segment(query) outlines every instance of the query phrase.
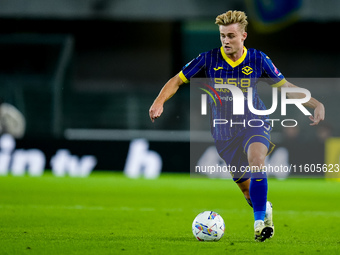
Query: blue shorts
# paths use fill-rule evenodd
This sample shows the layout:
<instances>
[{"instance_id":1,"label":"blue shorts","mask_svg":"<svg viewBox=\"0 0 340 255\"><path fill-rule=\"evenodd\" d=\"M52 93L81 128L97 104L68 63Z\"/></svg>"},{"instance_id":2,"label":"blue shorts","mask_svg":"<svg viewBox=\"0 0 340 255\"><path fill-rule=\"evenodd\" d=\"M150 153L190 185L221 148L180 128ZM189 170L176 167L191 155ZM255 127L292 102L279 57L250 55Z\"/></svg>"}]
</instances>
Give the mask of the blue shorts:
<instances>
[{"instance_id":1,"label":"blue shorts","mask_svg":"<svg viewBox=\"0 0 340 255\"><path fill-rule=\"evenodd\" d=\"M251 174L248 168L248 164L247 153L249 147L251 143L258 142L263 143L268 149L267 156L271 153L275 146L270 140L270 136L271 126L263 126L261 127L250 127L244 130L239 133L234 137L228 140L215 140L215 145L218 152L221 157L230 168L230 172L233 177L233 180L237 183L241 183L249 179Z\"/></svg>"}]
</instances>

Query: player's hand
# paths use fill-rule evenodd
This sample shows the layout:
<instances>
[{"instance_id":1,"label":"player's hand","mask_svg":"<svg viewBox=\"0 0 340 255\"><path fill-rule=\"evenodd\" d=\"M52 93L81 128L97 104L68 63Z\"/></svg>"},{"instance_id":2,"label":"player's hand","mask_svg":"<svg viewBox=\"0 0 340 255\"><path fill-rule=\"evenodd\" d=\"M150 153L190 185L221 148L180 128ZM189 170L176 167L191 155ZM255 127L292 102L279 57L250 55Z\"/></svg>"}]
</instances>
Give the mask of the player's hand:
<instances>
[{"instance_id":1,"label":"player's hand","mask_svg":"<svg viewBox=\"0 0 340 255\"><path fill-rule=\"evenodd\" d=\"M149 111L149 115L152 122L154 122L154 120L160 117L163 111L163 104L159 104L155 102L154 102L152 106L150 107Z\"/></svg>"},{"instance_id":2,"label":"player's hand","mask_svg":"<svg viewBox=\"0 0 340 255\"><path fill-rule=\"evenodd\" d=\"M312 126L318 125L320 121L323 121L325 117L325 109L323 104L321 103L320 102L314 110L314 117L312 114L309 118L313 123L309 124Z\"/></svg>"}]
</instances>

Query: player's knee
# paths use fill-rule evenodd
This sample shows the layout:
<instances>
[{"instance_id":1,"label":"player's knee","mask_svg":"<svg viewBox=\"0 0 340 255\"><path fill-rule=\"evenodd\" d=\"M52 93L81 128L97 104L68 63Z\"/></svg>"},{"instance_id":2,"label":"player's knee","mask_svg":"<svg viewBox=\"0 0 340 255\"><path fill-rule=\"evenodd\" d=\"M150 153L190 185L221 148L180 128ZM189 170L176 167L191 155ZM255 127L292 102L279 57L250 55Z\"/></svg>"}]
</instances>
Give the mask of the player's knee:
<instances>
[{"instance_id":1,"label":"player's knee","mask_svg":"<svg viewBox=\"0 0 340 255\"><path fill-rule=\"evenodd\" d=\"M266 146L264 144L260 143L253 143L249 146L248 151L248 162L250 167L255 166L253 167L258 167L262 168L264 165L266 155L268 150Z\"/></svg>"},{"instance_id":2,"label":"player's knee","mask_svg":"<svg viewBox=\"0 0 340 255\"><path fill-rule=\"evenodd\" d=\"M251 167L259 167L257 168L262 169L265 164L265 156L260 154L256 154L254 155L253 155L248 158L250 168Z\"/></svg>"}]
</instances>

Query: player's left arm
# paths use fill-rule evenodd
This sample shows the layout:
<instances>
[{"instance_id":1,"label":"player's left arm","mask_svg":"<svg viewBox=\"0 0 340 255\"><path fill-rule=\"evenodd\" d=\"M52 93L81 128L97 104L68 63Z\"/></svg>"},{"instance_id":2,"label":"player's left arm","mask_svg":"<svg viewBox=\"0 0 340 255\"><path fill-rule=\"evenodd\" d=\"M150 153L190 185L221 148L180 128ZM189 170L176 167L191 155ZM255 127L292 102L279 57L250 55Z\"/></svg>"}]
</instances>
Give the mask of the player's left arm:
<instances>
[{"instance_id":1,"label":"player's left arm","mask_svg":"<svg viewBox=\"0 0 340 255\"><path fill-rule=\"evenodd\" d=\"M325 117L325 108L323 104L314 98L312 96L309 101L303 104L306 108L307 107L314 109L314 116L312 115L308 118L313 122L309 125L313 126L318 125L320 121L323 121ZM287 93L287 97L291 99L299 99L304 97L305 95L302 93ZM288 81L282 85L279 89L282 88L286 87L286 88L290 87L291 88L296 88L298 87Z\"/></svg>"}]
</instances>

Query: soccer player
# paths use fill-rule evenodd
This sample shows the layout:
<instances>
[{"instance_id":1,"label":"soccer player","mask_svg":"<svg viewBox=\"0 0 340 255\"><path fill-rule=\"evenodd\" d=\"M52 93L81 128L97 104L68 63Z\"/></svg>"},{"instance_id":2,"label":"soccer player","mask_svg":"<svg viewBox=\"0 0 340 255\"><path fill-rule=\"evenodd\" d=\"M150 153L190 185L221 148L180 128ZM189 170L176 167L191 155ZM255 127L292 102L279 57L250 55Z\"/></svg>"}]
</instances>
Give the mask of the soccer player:
<instances>
[{"instance_id":1,"label":"soccer player","mask_svg":"<svg viewBox=\"0 0 340 255\"><path fill-rule=\"evenodd\" d=\"M244 43L247 37L247 27L248 23L246 13L239 11L229 11L216 17L216 23L219 29L222 47L203 53L183 67L181 71L166 83L150 108L149 113L152 122L161 116L164 103L174 95L180 86L195 77L203 77L213 79L215 84L229 84L238 86L245 94L249 87L253 89L253 104L255 109L262 110L266 109L257 92L256 83L258 79L265 77L270 86L280 88L296 86L286 80L282 73L277 69L269 57L261 51L244 47ZM243 193L248 203L253 209L255 222L254 223L255 240L261 242L274 235L274 226L272 218L272 205L267 199L268 186L266 173L263 168L266 156L270 153L274 146L270 139L271 124L267 121L268 117L252 114L245 103L245 115L232 115L232 101L227 100L222 105L209 103L212 119L229 119L235 123L246 122L251 119L261 120L264 125L257 127L252 127L241 125L217 125L211 130L218 153L228 165L235 166L239 169L243 166L249 166L250 171L234 173L233 178ZM314 109L314 114L309 117L312 122L310 125L314 126L324 119L325 111L323 104L312 97L304 106ZM287 93L287 97L293 99L305 98L303 93ZM221 89L216 91L225 98L230 91Z\"/></svg>"}]
</instances>

